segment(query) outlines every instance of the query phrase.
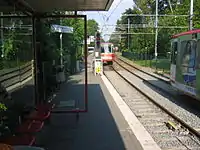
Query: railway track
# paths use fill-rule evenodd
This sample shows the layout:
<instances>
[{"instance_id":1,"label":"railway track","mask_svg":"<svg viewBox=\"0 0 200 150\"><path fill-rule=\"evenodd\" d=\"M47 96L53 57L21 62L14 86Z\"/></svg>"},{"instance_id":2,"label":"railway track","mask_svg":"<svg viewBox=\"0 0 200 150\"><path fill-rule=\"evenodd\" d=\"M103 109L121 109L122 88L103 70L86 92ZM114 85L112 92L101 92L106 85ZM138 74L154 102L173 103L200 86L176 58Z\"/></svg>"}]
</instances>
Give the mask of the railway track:
<instances>
[{"instance_id":1,"label":"railway track","mask_svg":"<svg viewBox=\"0 0 200 150\"><path fill-rule=\"evenodd\" d=\"M154 87L157 92L163 96L169 99L178 105L186 109L190 109L190 111L196 114L197 113L200 118L200 111L199 113L200 105L200 101L197 101L196 99L189 97L191 96L184 95L177 91L177 89L176 89L170 85L167 78L164 79L166 81L163 81L163 78L162 76L161 78L154 74L149 73L138 68L121 59L118 59L114 62L116 63L130 73L136 76L142 80L143 80L144 83L149 85L150 86Z\"/></svg>"},{"instance_id":2,"label":"railway track","mask_svg":"<svg viewBox=\"0 0 200 150\"><path fill-rule=\"evenodd\" d=\"M157 143L161 149L166 150L200 150L200 135L198 131L182 120L178 117L172 112L166 108L162 106L151 97L147 94L143 88L139 87L124 76L120 72L127 71L121 66L114 62L113 66L104 66L104 74L110 81L117 90L127 104L131 109L132 111L152 136ZM122 83L117 83L120 79ZM136 76L134 76L142 80L144 80ZM123 84L126 84L123 89ZM108 72L112 72L111 74ZM129 86L128 88L127 83Z\"/></svg>"},{"instance_id":3,"label":"railway track","mask_svg":"<svg viewBox=\"0 0 200 150\"><path fill-rule=\"evenodd\" d=\"M127 62L125 64L125 61L120 61L121 59L117 60L115 62L127 71L132 74L133 74L142 80L143 80L144 83L153 89L153 87L155 91L164 97L170 100L172 102L177 104L175 105L178 105L183 108L186 109L192 113L198 115L196 116L200 117L200 101L197 101L197 100L186 95L183 95L174 88L169 84L168 84L158 77L158 75L149 73L145 71L141 71L141 69L136 68L132 65ZM149 75L150 74L152 75Z\"/></svg>"},{"instance_id":4,"label":"railway track","mask_svg":"<svg viewBox=\"0 0 200 150\"><path fill-rule=\"evenodd\" d=\"M130 73L138 78L139 78L146 84L160 94L166 98L168 98L164 100L170 100L172 103L177 104L173 106L177 106L177 105L181 107L192 114L194 116L190 116L189 113L186 115L184 116L190 117L197 116L199 117L194 117L195 119L188 120L184 118L185 122L190 122L187 124L192 124L195 120L200 118L200 115L199 108L200 110L199 103L200 102L190 97L184 95L184 96L179 95L179 93L169 84L167 84L161 80L153 76L150 76L144 72L141 72L141 70L136 69L127 63L124 63L124 61L119 62L115 61L117 64L118 65ZM195 122L195 127L199 132L200 123L196 125L196 123ZM177 112L172 112L175 113ZM134 70L132 69L134 68ZM170 107L169 109L171 109Z\"/></svg>"},{"instance_id":5,"label":"railway track","mask_svg":"<svg viewBox=\"0 0 200 150\"><path fill-rule=\"evenodd\" d=\"M174 97L174 95L177 95L177 91L173 88L172 88L168 79L164 79L152 74L137 68L138 67L136 67L121 59L117 59L116 61L115 59L115 64L116 63L124 69L132 74L133 74L145 82L149 84L154 87L170 96Z\"/></svg>"},{"instance_id":6,"label":"railway track","mask_svg":"<svg viewBox=\"0 0 200 150\"><path fill-rule=\"evenodd\" d=\"M157 74L150 73L147 71L145 71L141 69L140 68L133 65L129 63L125 60L119 57L118 56L118 60L133 68L140 71L141 72L148 75L153 77L166 83L166 84L170 84L170 78L166 76L157 75Z\"/></svg>"}]
</instances>

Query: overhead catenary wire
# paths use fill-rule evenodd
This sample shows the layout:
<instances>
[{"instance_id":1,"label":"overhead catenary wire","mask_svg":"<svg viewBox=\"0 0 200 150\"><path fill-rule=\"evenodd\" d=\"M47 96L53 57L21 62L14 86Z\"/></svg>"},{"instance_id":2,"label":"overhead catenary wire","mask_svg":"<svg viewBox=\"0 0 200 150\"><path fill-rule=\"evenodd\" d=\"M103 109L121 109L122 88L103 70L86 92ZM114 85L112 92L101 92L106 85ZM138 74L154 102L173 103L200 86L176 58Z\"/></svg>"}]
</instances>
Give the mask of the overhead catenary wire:
<instances>
[{"instance_id":1,"label":"overhead catenary wire","mask_svg":"<svg viewBox=\"0 0 200 150\"><path fill-rule=\"evenodd\" d=\"M123 0L120 0L117 4L116 6L110 14L106 19L102 16L103 17L104 25L102 26L105 26L105 23L108 22L108 21L111 16L116 10ZM98 10L99 16L100 14Z\"/></svg>"},{"instance_id":2,"label":"overhead catenary wire","mask_svg":"<svg viewBox=\"0 0 200 150\"><path fill-rule=\"evenodd\" d=\"M111 16L115 11L121 3L123 0L120 0L116 6L108 17L107 18L107 22Z\"/></svg>"},{"instance_id":3,"label":"overhead catenary wire","mask_svg":"<svg viewBox=\"0 0 200 150\"><path fill-rule=\"evenodd\" d=\"M115 7L107 18L104 22L104 26L103 24L102 29L102 31L104 27L106 23L106 21L107 23L112 15L123 1L124 0L120 0L116 5ZM107 35L109 34L104 34Z\"/></svg>"}]
</instances>

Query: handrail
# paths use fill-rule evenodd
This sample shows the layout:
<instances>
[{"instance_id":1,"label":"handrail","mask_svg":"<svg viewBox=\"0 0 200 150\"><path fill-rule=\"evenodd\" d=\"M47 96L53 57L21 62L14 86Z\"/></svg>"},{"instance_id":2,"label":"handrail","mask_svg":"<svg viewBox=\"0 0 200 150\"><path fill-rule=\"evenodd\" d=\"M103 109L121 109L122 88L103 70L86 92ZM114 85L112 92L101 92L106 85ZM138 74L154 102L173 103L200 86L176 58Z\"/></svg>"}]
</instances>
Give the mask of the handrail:
<instances>
[{"instance_id":1,"label":"handrail","mask_svg":"<svg viewBox=\"0 0 200 150\"><path fill-rule=\"evenodd\" d=\"M32 63L31 61L21 66L10 69L6 69L5 73L4 71L3 73L3 69L1 73L0 71L0 81L5 87L6 88L7 88L14 85L22 82L28 78L32 76Z\"/></svg>"},{"instance_id":2,"label":"handrail","mask_svg":"<svg viewBox=\"0 0 200 150\"><path fill-rule=\"evenodd\" d=\"M19 70L27 67L31 65L32 64L31 61L21 66L13 68L7 69L5 69L7 71L3 72L0 72L0 77L4 76L11 73L18 71L21 71ZM4 70L4 69L3 69L3 70Z\"/></svg>"}]
</instances>

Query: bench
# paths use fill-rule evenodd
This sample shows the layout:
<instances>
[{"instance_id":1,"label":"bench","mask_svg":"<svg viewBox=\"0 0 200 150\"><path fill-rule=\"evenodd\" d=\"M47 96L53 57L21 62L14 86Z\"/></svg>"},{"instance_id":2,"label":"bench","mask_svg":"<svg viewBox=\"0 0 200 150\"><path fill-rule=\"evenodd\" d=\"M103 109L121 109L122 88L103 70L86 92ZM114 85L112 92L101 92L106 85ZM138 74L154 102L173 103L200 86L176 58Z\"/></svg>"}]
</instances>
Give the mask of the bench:
<instances>
[{"instance_id":1,"label":"bench","mask_svg":"<svg viewBox=\"0 0 200 150\"><path fill-rule=\"evenodd\" d=\"M49 119L51 112L51 111L55 106L56 105L52 103L49 103L45 104L41 104L37 105L34 107L31 108L34 110L27 115L23 116L25 119L30 120L35 120L44 121L48 119Z\"/></svg>"},{"instance_id":2,"label":"bench","mask_svg":"<svg viewBox=\"0 0 200 150\"><path fill-rule=\"evenodd\" d=\"M50 117L51 111L55 105L51 103L46 103L48 104L43 104L37 105L31 113L25 117L25 121L18 126L15 131L16 135L13 135L1 141L2 142L6 144L13 145L25 145L32 146L35 142L36 139L34 135L31 134L41 131L44 125L44 121Z\"/></svg>"},{"instance_id":3,"label":"bench","mask_svg":"<svg viewBox=\"0 0 200 150\"><path fill-rule=\"evenodd\" d=\"M19 126L16 130L15 132L20 134L21 133L35 133L41 131L44 125L44 122L40 121L32 120L31 121L29 120L27 121L26 121Z\"/></svg>"},{"instance_id":4,"label":"bench","mask_svg":"<svg viewBox=\"0 0 200 150\"><path fill-rule=\"evenodd\" d=\"M46 103L48 104L40 104L35 107L34 106L34 111L31 111L29 115L26 116L24 121L22 123L20 122L19 126L11 132L9 129L9 133L11 133L12 134L8 137L4 137L3 139L0 139L0 141L6 144L11 145L26 145L31 146L34 144L36 139L34 135L31 134L41 131L44 125L44 121L50 118L51 111L55 105L51 103ZM9 101L11 97L10 96L6 89L6 87L5 89L1 83L0 86L0 93L2 96L4 98L0 100L5 101ZM7 131L8 130L4 128L3 130ZM8 111L8 113L7 116L9 113ZM7 119L9 119L8 117ZM4 131L1 133L3 133Z\"/></svg>"}]
</instances>

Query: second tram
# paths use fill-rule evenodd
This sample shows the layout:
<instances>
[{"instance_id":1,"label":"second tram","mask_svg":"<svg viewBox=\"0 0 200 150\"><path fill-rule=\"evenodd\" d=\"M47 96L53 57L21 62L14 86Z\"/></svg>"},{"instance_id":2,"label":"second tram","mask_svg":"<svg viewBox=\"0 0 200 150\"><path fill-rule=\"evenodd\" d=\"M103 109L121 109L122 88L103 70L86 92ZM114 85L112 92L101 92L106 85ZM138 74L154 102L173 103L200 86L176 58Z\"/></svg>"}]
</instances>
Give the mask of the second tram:
<instances>
[{"instance_id":1,"label":"second tram","mask_svg":"<svg viewBox=\"0 0 200 150\"><path fill-rule=\"evenodd\" d=\"M198 30L193 30L185 32L172 36L171 45L171 60L170 73L170 77L171 85L176 88L179 92L193 97L199 100L200 100L200 29L196 29Z\"/></svg>"}]
</instances>

